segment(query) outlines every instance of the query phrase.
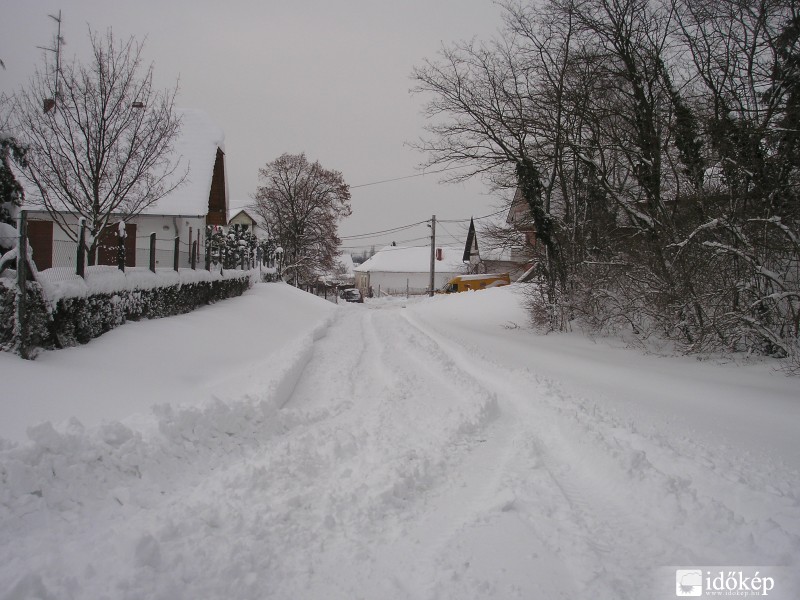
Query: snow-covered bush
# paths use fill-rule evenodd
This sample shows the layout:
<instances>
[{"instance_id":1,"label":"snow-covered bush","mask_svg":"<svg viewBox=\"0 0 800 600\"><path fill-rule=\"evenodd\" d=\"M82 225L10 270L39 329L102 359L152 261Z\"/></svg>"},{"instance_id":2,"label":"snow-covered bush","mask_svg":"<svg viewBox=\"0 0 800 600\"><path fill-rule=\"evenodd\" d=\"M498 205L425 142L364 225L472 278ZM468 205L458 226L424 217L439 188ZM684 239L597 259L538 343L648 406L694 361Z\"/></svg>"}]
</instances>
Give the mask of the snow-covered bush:
<instances>
[{"instance_id":1,"label":"snow-covered bush","mask_svg":"<svg viewBox=\"0 0 800 600\"><path fill-rule=\"evenodd\" d=\"M49 310L40 286L34 282L28 284L26 337L28 347L53 348L83 344L130 320L134 321L144 318L157 318L187 313L200 306L224 299L239 296L250 287L251 279L249 273L236 278L194 281L189 283L175 284L147 289L122 290L114 293L97 293L85 296L62 297ZM8 351L18 351L20 341L16 315L16 287L10 279L0 279L0 349Z\"/></svg>"},{"instance_id":2,"label":"snow-covered bush","mask_svg":"<svg viewBox=\"0 0 800 600\"><path fill-rule=\"evenodd\" d=\"M18 352L20 339L19 334L17 316L17 301L18 289L12 280L0 278L0 350ZM29 282L27 286L27 310L28 320L26 324L26 337L30 347L46 347L49 343L50 334L48 325L49 317L42 289L37 283Z\"/></svg>"},{"instance_id":3,"label":"snow-covered bush","mask_svg":"<svg viewBox=\"0 0 800 600\"><path fill-rule=\"evenodd\" d=\"M250 286L250 279L248 274L240 278L205 281L147 289L122 291L111 294L98 294L85 297L61 298L52 312L51 330L52 334L51 343L56 346L70 346L84 343L129 320L135 321L144 318L157 318L187 313L202 305L240 295Z\"/></svg>"}]
</instances>

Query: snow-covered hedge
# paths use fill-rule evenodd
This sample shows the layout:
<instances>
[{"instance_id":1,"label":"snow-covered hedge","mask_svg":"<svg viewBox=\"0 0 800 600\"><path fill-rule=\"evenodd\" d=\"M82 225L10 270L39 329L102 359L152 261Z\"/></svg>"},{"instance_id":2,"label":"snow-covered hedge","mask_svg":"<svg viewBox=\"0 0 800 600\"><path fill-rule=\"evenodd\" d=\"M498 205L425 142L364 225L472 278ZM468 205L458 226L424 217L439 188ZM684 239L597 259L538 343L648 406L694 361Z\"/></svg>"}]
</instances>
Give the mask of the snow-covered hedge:
<instances>
[{"instance_id":1,"label":"snow-covered hedge","mask_svg":"<svg viewBox=\"0 0 800 600\"><path fill-rule=\"evenodd\" d=\"M37 284L28 284L28 347L54 348L83 344L130 320L134 321L144 318L156 318L186 313L212 302L240 295L250 287L254 275L250 272L227 273L223 276L205 273L210 276L183 281L167 278L159 284L152 282L147 286L111 291L88 291L84 293L59 294L56 299ZM15 314L16 288L5 279L0 291L0 343L4 350L17 350L19 343Z\"/></svg>"},{"instance_id":2,"label":"snow-covered hedge","mask_svg":"<svg viewBox=\"0 0 800 600\"><path fill-rule=\"evenodd\" d=\"M48 305L44 298L41 286L30 281L27 285L27 305L29 318L26 330L29 347L48 347L50 343L50 330L48 326L49 316ZM19 351L19 335L16 315L17 309L17 289L12 280L0 278L0 350L11 351Z\"/></svg>"},{"instance_id":3,"label":"snow-covered hedge","mask_svg":"<svg viewBox=\"0 0 800 600\"><path fill-rule=\"evenodd\" d=\"M64 298L58 302L52 314L51 329L56 346L68 346L84 343L129 320L165 317L189 312L202 305L240 295L251 286L249 274L239 278L204 281L108 294L101 294L84 297Z\"/></svg>"}]
</instances>

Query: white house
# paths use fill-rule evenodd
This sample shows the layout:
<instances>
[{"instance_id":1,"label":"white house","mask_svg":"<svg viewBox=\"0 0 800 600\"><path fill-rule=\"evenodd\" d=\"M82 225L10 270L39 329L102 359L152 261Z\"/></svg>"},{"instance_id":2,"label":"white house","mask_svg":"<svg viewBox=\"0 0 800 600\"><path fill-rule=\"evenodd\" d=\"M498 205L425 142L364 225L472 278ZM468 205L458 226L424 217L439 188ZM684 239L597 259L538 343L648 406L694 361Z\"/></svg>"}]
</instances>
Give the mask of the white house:
<instances>
[{"instance_id":1,"label":"white house","mask_svg":"<svg viewBox=\"0 0 800 600\"><path fill-rule=\"evenodd\" d=\"M228 226L243 225L247 227L247 229L260 239L266 239L268 236L266 231L261 226L258 221L248 209L241 209L230 218L228 222Z\"/></svg>"},{"instance_id":2,"label":"white house","mask_svg":"<svg viewBox=\"0 0 800 600\"><path fill-rule=\"evenodd\" d=\"M224 133L203 110L179 109L182 123L180 134L173 146L173 156L180 159L178 170L182 172L189 169L186 181L178 189L142 211L139 215L127 219L125 215L113 215L107 228L101 233L97 264L116 264L116 233L120 219L126 219L126 266L147 266L149 255L149 239L151 233L156 233L156 261L158 267L173 267L174 241L178 236L181 251L180 266L189 266L191 243L198 241L198 263L202 264L206 225L227 225L228 195L225 167ZM75 267L77 245L52 219L46 210L36 202L37 192L28 188L26 195L28 201L22 208L28 212L28 235L38 271L53 267ZM78 229L78 217L65 212L64 222L75 233Z\"/></svg>"},{"instance_id":3,"label":"white house","mask_svg":"<svg viewBox=\"0 0 800 600\"><path fill-rule=\"evenodd\" d=\"M374 295L381 294L405 294L407 290L411 294L421 294L428 291L430 279L430 247L410 247L386 246L369 259L355 268L356 285L362 293L368 295L371 288ZM439 289L450 279L457 275L466 273L468 269L462 260L463 248L449 247L441 247L436 250L434 281L434 288Z\"/></svg>"}]
</instances>

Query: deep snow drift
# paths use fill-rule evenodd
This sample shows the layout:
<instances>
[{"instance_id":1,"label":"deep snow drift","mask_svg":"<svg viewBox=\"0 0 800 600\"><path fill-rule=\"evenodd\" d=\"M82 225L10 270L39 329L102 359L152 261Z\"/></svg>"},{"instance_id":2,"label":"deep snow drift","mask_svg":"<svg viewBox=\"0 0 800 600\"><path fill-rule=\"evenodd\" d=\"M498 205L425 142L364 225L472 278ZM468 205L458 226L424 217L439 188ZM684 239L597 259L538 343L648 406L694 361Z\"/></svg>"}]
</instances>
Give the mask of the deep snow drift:
<instances>
[{"instance_id":1,"label":"deep snow drift","mask_svg":"<svg viewBox=\"0 0 800 600\"><path fill-rule=\"evenodd\" d=\"M414 301L391 300L336 306L283 285L258 285L246 295L179 317L126 325L80 348L42 354L33 364L0 354L3 388L0 457L0 598L652 598L663 588L675 597L674 565L779 565L785 594L800 556L800 382L773 371L773 365L657 358L574 335L539 336L528 330L517 287Z\"/></svg>"}]
</instances>

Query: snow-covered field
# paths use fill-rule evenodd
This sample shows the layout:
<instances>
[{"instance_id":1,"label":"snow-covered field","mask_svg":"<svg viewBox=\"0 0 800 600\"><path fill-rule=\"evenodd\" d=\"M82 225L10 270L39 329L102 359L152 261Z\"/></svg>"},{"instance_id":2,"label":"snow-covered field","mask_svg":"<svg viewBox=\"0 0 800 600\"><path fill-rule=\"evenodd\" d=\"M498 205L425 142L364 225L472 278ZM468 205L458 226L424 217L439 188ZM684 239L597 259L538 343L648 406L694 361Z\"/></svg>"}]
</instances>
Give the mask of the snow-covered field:
<instances>
[{"instance_id":1,"label":"snow-covered field","mask_svg":"<svg viewBox=\"0 0 800 600\"><path fill-rule=\"evenodd\" d=\"M0 486L0 599L33 598L242 598L422 598L634 598L675 597L675 567L709 565L783 566L770 598L796 597L800 547L800 382L775 371L776 365L649 356L575 334L539 336L528 329L518 287L413 301L389 300L337 306L283 285L262 283L243 296L180 317L128 324L80 348L45 353L32 363L1 354Z\"/></svg>"}]
</instances>

